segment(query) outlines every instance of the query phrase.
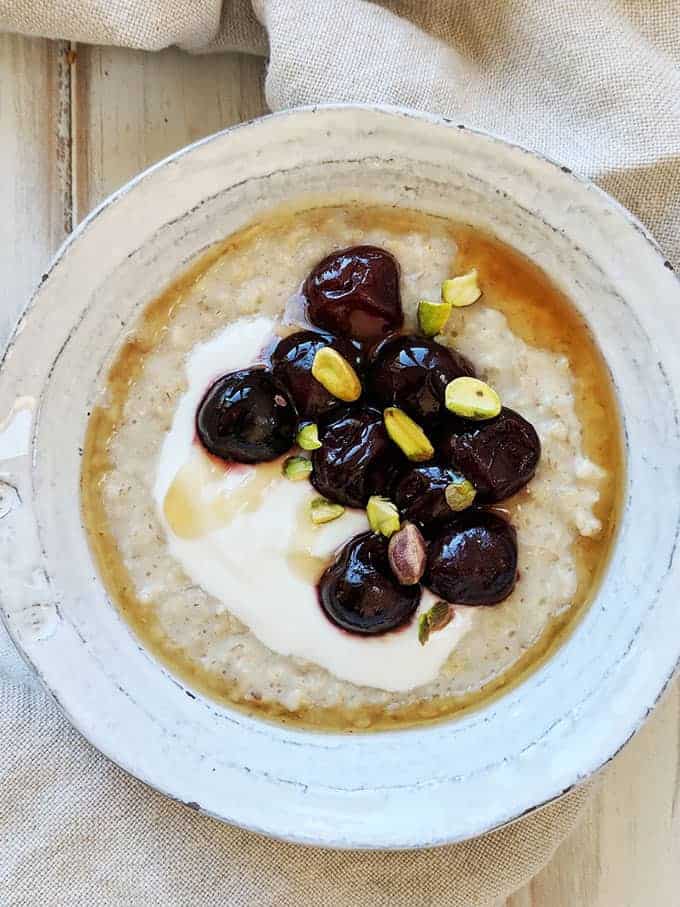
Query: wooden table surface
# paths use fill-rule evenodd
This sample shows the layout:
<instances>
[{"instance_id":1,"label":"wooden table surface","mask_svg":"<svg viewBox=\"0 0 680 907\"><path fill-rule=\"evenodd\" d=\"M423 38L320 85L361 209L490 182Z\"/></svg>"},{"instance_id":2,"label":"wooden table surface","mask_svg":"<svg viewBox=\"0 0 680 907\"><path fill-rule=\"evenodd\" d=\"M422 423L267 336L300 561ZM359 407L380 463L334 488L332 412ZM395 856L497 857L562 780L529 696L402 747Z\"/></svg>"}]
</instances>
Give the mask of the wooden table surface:
<instances>
[{"instance_id":1,"label":"wooden table surface","mask_svg":"<svg viewBox=\"0 0 680 907\"><path fill-rule=\"evenodd\" d=\"M77 47L62 43L0 35L0 172L5 214L0 220L0 339L5 337L57 247L89 210L140 170L186 144L238 121L264 113L263 61L245 56L228 55L193 58L172 50L155 55L121 49ZM507 901L505 907L665 907L680 904L680 692L677 683L639 734L607 770L577 830L538 877Z\"/></svg>"}]
</instances>

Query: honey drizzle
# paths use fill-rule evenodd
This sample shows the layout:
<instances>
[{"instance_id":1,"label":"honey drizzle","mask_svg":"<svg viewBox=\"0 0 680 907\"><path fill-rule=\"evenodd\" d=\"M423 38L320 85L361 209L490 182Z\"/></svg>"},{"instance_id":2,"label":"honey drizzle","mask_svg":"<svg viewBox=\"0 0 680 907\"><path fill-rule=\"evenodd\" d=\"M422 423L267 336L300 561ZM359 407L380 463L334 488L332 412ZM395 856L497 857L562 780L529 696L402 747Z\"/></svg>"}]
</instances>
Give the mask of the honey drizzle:
<instances>
[{"instance_id":1,"label":"honey drizzle","mask_svg":"<svg viewBox=\"0 0 680 907\"><path fill-rule=\"evenodd\" d=\"M328 562L325 558L314 555L313 548L316 534L320 528L312 522L310 512L311 496L308 501L303 502L296 514L296 520L294 536L296 544L287 554L287 562L293 573L301 579L313 585L317 583Z\"/></svg>"},{"instance_id":2,"label":"honey drizzle","mask_svg":"<svg viewBox=\"0 0 680 907\"><path fill-rule=\"evenodd\" d=\"M279 461L260 464L256 467L236 467L243 475L242 481L236 486L224 491L214 489L215 483L221 479L229 466L222 468L213 462L197 445L187 461L178 471L166 492L163 504L164 515L174 534L183 539L197 539L218 529L226 527L238 514L255 512L261 505L267 492L281 476L281 465Z\"/></svg>"}]
</instances>

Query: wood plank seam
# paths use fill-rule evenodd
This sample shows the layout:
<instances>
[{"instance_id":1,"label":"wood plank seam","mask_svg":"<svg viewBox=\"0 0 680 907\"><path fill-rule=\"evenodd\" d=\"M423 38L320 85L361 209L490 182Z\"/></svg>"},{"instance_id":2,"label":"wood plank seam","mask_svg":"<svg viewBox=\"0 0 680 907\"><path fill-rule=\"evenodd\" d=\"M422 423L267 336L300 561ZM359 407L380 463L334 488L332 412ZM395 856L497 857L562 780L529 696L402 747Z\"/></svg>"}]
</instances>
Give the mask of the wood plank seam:
<instances>
[{"instance_id":1,"label":"wood plank seam","mask_svg":"<svg viewBox=\"0 0 680 907\"><path fill-rule=\"evenodd\" d=\"M57 99L56 132L56 144L55 153L58 181L62 192L63 220L63 230L67 236L73 228L73 199L72 176L73 145L72 126L72 72L73 60L71 56L73 45L68 42L59 42L59 48L56 59L58 95Z\"/></svg>"}]
</instances>

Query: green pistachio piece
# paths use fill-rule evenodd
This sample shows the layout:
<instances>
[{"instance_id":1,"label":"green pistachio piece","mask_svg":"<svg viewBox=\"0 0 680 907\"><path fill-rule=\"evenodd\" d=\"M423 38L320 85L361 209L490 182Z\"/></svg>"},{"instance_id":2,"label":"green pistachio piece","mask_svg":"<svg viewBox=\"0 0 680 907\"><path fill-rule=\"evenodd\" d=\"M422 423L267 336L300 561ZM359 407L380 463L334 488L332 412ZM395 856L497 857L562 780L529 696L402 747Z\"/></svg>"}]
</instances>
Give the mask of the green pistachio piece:
<instances>
[{"instance_id":1,"label":"green pistachio piece","mask_svg":"<svg viewBox=\"0 0 680 907\"><path fill-rule=\"evenodd\" d=\"M500 413L502 405L498 393L486 383L478 379L470 377L462 377L449 382L445 390L445 405L448 410L459 416L475 420L484 420L493 418Z\"/></svg>"},{"instance_id":2,"label":"green pistachio piece","mask_svg":"<svg viewBox=\"0 0 680 907\"><path fill-rule=\"evenodd\" d=\"M339 353L331 347L322 347L316 352L312 365L312 375L330 394L345 402L354 402L361 396L362 388L358 375L350 363Z\"/></svg>"},{"instance_id":3,"label":"green pistachio piece","mask_svg":"<svg viewBox=\"0 0 680 907\"><path fill-rule=\"evenodd\" d=\"M454 307L465 307L474 303L481 295L481 291L478 285L478 274L476 269L473 269L466 274L445 280L442 284L441 293L442 301L449 304Z\"/></svg>"},{"instance_id":4,"label":"green pistachio piece","mask_svg":"<svg viewBox=\"0 0 680 907\"><path fill-rule=\"evenodd\" d=\"M422 300L418 303L417 316L420 330L426 337L430 338L442 332L450 316L452 309L452 304L449 302L433 302L426 300Z\"/></svg>"},{"instance_id":5,"label":"green pistachio piece","mask_svg":"<svg viewBox=\"0 0 680 907\"><path fill-rule=\"evenodd\" d=\"M388 407L384 412L384 423L389 436L394 443L399 447L409 460L417 462L423 462L432 458L434 454L434 449L431 443L419 425L404 412L396 407Z\"/></svg>"},{"instance_id":6,"label":"green pistachio piece","mask_svg":"<svg viewBox=\"0 0 680 907\"><path fill-rule=\"evenodd\" d=\"M374 532L379 533L388 538L400 530L400 520L398 511L396 507L389 499L375 495L369 498L366 510L370 527Z\"/></svg>"},{"instance_id":7,"label":"green pistachio piece","mask_svg":"<svg viewBox=\"0 0 680 907\"><path fill-rule=\"evenodd\" d=\"M308 478L312 472L312 464L310 460L301 456L290 456L284 462L282 472L285 477L292 481L300 481Z\"/></svg>"},{"instance_id":8,"label":"green pistachio piece","mask_svg":"<svg viewBox=\"0 0 680 907\"><path fill-rule=\"evenodd\" d=\"M418 638L421 645L425 645L428 641L432 632L439 631L448 625L453 618L453 610L447 602L442 601L438 601L426 612L421 614L418 621Z\"/></svg>"},{"instance_id":9,"label":"green pistachio piece","mask_svg":"<svg viewBox=\"0 0 680 907\"><path fill-rule=\"evenodd\" d=\"M472 483L461 475L445 488L445 496L447 504L452 511L457 512L462 511L471 506L475 499L476 495L476 490Z\"/></svg>"},{"instance_id":10,"label":"green pistachio piece","mask_svg":"<svg viewBox=\"0 0 680 907\"><path fill-rule=\"evenodd\" d=\"M314 423L310 423L303 426L299 431L296 438L297 443L303 450L312 451L318 449L322 446L318 436L318 426Z\"/></svg>"},{"instance_id":11,"label":"green pistachio piece","mask_svg":"<svg viewBox=\"0 0 680 907\"><path fill-rule=\"evenodd\" d=\"M313 499L310 505L310 514L312 522L316 525L324 524L332 521L342 516L345 512L345 508L341 505L332 502L320 497Z\"/></svg>"}]
</instances>

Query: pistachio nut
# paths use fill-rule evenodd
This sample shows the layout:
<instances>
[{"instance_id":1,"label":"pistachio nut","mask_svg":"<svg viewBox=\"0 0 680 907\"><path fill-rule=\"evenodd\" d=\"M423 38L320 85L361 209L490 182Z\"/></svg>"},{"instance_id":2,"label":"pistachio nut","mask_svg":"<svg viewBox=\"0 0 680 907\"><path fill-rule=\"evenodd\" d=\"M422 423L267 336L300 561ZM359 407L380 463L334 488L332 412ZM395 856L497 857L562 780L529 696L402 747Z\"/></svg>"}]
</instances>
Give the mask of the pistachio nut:
<instances>
[{"instance_id":1,"label":"pistachio nut","mask_svg":"<svg viewBox=\"0 0 680 907\"><path fill-rule=\"evenodd\" d=\"M342 516L345 512L345 508L341 505L327 500L321 497L317 497L310 503L310 514L312 522L316 525L324 524L332 521Z\"/></svg>"},{"instance_id":2,"label":"pistachio nut","mask_svg":"<svg viewBox=\"0 0 680 907\"><path fill-rule=\"evenodd\" d=\"M502 406L498 393L486 383L478 379L466 376L455 379L446 386L445 393L445 405L449 411L459 416L475 420L484 420L493 418L500 413Z\"/></svg>"},{"instance_id":3,"label":"pistachio nut","mask_svg":"<svg viewBox=\"0 0 680 907\"><path fill-rule=\"evenodd\" d=\"M296 437L296 441L299 447L308 451L319 449L322 445L319 439L318 432L318 426L314 423L308 423L299 430Z\"/></svg>"},{"instance_id":4,"label":"pistachio nut","mask_svg":"<svg viewBox=\"0 0 680 907\"><path fill-rule=\"evenodd\" d=\"M306 479L311 475L313 467L310 460L301 456L291 456L284 461L282 471L284 476L292 481L300 481Z\"/></svg>"},{"instance_id":5,"label":"pistachio nut","mask_svg":"<svg viewBox=\"0 0 680 907\"><path fill-rule=\"evenodd\" d=\"M418 323L420 330L426 337L430 338L442 332L450 316L452 310L452 306L451 302L434 302L426 300L421 300L418 304L417 313Z\"/></svg>"},{"instance_id":6,"label":"pistachio nut","mask_svg":"<svg viewBox=\"0 0 680 907\"><path fill-rule=\"evenodd\" d=\"M450 509L455 512L460 512L471 506L475 499L476 495L476 490L472 483L463 476L459 476L446 487L444 491L446 502Z\"/></svg>"},{"instance_id":7,"label":"pistachio nut","mask_svg":"<svg viewBox=\"0 0 680 907\"><path fill-rule=\"evenodd\" d=\"M394 576L401 585L414 585L418 583L425 572L427 555L424 539L419 529L414 524L406 522L399 531L395 532L390 539L388 547L388 559Z\"/></svg>"},{"instance_id":8,"label":"pistachio nut","mask_svg":"<svg viewBox=\"0 0 680 907\"><path fill-rule=\"evenodd\" d=\"M388 407L383 414L384 421L387 432L392 441L399 447L409 460L417 462L424 462L432 458L434 454L434 449L431 443L419 425L404 412L396 407Z\"/></svg>"},{"instance_id":9,"label":"pistachio nut","mask_svg":"<svg viewBox=\"0 0 680 907\"><path fill-rule=\"evenodd\" d=\"M426 612L421 614L418 621L418 638L421 645L425 645L428 641L432 632L440 631L450 623L454 615L452 607L449 603L442 601L438 601Z\"/></svg>"},{"instance_id":10,"label":"pistachio nut","mask_svg":"<svg viewBox=\"0 0 680 907\"><path fill-rule=\"evenodd\" d=\"M312 365L312 375L330 394L345 402L354 402L360 397L362 390L361 383L356 372L350 363L336 350L330 347L322 347L316 353Z\"/></svg>"},{"instance_id":11,"label":"pistachio nut","mask_svg":"<svg viewBox=\"0 0 680 907\"><path fill-rule=\"evenodd\" d=\"M375 495L369 498L366 510L370 527L374 532L379 533L388 538L400 529L400 520L398 511L396 507L389 499Z\"/></svg>"},{"instance_id":12,"label":"pistachio nut","mask_svg":"<svg viewBox=\"0 0 680 907\"><path fill-rule=\"evenodd\" d=\"M478 284L478 273L476 269L472 269L468 273L445 280L442 284L441 293L442 301L456 308L465 307L474 303L481 295L481 291Z\"/></svg>"}]
</instances>

